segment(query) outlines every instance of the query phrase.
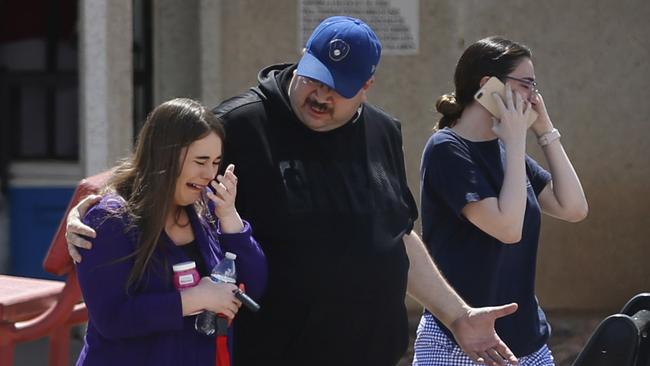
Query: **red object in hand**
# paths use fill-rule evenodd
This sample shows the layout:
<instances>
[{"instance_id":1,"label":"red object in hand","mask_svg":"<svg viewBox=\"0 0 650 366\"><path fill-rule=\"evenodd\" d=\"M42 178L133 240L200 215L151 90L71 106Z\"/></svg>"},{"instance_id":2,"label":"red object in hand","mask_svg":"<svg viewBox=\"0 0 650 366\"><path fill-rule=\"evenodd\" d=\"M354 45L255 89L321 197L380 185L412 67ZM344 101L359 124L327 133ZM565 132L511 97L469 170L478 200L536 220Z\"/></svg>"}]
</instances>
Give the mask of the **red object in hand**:
<instances>
[{"instance_id":1,"label":"red object in hand","mask_svg":"<svg viewBox=\"0 0 650 366\"><path fill-rule=\"evenodd\" d=\"M216 360L215 362L216 366L230 366L230 356L227 343L227 328L230 327L232 320L225 318L222 314L218 314L217 325L216 348ZM245 290L245 285L240 283L239 289L243 291ZM227 326L224 324L227 320Z\"/></svg>"},{"instance_id":2,"label":"red object in hand","mask_svg":"<svg viewBox=\"0 0 650 366\"><path fill-rule=\"evenodd\" d=\"M227 335L218 335L216 338L216 366L230 366L230 355L228 350L227 339Z\"/></svg>"}]
</instances>

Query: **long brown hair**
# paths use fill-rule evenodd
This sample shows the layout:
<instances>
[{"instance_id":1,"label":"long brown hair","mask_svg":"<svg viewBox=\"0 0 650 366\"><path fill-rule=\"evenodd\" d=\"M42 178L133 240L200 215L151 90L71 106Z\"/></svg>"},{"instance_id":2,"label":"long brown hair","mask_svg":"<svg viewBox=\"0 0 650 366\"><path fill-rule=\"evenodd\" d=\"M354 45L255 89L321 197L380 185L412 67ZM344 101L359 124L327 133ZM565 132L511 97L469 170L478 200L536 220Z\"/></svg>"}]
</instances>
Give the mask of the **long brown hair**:
<instances>
[{"instance_id":1,"label":"long brown hair","mask_svg":"<svg viewBox=\"0 0 650 366\"><path fill-rule=\"evenodd\" d=\"M465 107L473 102L473 97L480 87L480 80L485 76L494 76L501 79L511 73L519 64L523 58L531 58L532 54L528 46L497 36L492 36L480 40L469 46L462 54L457 64L454 76L455 92L442 95L436 101L436 110L443 115L435 127L436 130L453 126L461 115Z\"/></svg>"},{"instance_id":2,"label":"long brown hair","mask_svg":"<svg viewBox=\"0 0 650 366\"><path fill-rule=\"evenodd\" d=\"M135 262L126 284L127 291L141 280L151 260L165 226L166 215L173 205L176 181L181 172L183 159L181 154L191 143L204 137L213 131L224 142L225 134L222 124L214 114L192 99L178 98L163 103L154 109L148 116L138 136L134 152L131 156L121 162L108 182L105 191L116 193L125 199L126 203L123 210L130 222L129 229L136 228L138 233L136 250L126 258L134 257Z\"/></svg>"}]
</instances>

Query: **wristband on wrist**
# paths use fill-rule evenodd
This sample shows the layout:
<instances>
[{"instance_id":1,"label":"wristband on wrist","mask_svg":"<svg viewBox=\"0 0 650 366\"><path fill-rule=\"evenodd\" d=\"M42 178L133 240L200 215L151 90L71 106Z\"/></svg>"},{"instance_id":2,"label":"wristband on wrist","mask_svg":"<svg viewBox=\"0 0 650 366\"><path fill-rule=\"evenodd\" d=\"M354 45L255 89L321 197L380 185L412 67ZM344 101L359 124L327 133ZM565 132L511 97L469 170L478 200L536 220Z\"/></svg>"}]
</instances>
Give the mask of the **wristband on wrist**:
<instances>
[{"instance_id":1,"label":"wristband on wrist","mask_svg":"<svg viewBox=\"0 0 650 366\"><path fill-rule=\"evenodd\" d=\"M546 133L542 135L538 138L538 144L543 147L548 145L552 142L560 138L562 136L556 128L553 128L551 131Z\"/></svg>"}]
</instances>

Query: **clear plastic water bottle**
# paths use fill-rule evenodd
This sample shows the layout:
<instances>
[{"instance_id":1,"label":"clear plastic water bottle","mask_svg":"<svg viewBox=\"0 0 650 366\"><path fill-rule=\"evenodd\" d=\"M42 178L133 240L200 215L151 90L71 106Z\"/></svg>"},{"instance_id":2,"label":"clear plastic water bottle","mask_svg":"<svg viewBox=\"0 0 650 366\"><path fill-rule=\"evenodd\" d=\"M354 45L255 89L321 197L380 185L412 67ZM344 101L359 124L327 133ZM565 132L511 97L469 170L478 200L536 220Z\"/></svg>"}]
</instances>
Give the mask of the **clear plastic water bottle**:
<instances>
[{"instance_id":1,"label":"clear plastic water bottle","mask_svg":"<svg viewBox=\"0 0 650 366\"><path fill-rule=\"evenodd\" d=\"M216 265L213 269L210 276L211 280L216 283L222 282L235 284L236 280L236 269L235 264L236 254L226 251L225 258ZM213 312L205 310L195 318L195 329L199 332L209 336L215 335L217 324L216 319L218 315Z\"/></svg>"}]
</instances>

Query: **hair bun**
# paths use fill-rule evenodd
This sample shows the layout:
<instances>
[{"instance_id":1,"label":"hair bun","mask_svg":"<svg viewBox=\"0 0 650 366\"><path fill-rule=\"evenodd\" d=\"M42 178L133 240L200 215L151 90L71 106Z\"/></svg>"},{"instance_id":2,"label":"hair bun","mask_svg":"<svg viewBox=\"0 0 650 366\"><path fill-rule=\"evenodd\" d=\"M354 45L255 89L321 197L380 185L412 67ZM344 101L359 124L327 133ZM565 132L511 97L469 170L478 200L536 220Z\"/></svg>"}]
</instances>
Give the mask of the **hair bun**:
<instances>
[{"instance_id":1,"label":"hair bun","mask_svg":"<svg viewBox=\"0 0 650 366\"><path fill-rule=\"evenodd\" d=\"M450 118L455 119L461 116L463 108L458 102L454 93L448 93L450 94L445 94L439 97L435 104L436 110L444 116Z\"/></svg>"}]
</instances>

